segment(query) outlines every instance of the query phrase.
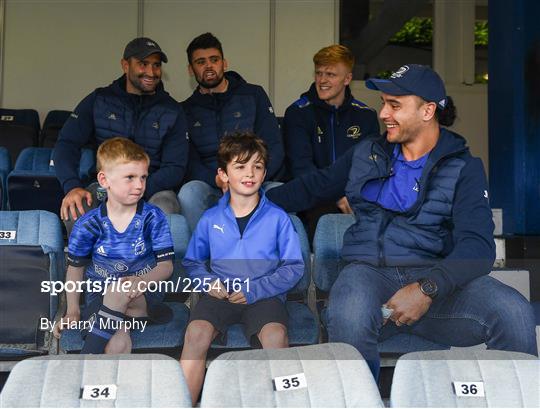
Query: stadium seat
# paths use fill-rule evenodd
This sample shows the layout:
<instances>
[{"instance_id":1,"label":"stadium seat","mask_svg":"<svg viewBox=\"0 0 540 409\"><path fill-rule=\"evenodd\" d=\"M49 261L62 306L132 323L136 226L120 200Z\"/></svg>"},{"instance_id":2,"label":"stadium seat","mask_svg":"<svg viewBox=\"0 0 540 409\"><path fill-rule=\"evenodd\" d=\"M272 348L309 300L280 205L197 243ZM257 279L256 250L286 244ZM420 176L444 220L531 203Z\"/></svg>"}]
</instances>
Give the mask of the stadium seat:
<instances>
[{"instance_id":1,"label":"stadium seat","mask_svg":"<svg viewBox=\"0 0 540 409\"><path fill-rule=\"evenodd\" d=\"M11 372L0 396L0 407L170 407L174 408L191 407L191 401L187 385L179 363L174 359L160 354L141 354L139 355L107 355L51 356L40 358L31 358L17 364ZM96 396L101 400L91 400Z\"/></svg>"},{"instance_id":2,"label":"stadium seat","mask_svg":"<svg viewBox=\"0 0 540 409\"><path fill-rule=\"evenodd\" d=\"M319 338L319 325L315 316L305 302L294 301L286 301L286 307L289 316L288 331L289 345L306 345L318 343ZM307 298L307 293L311 280L311 266L309 245L306 232L299 218L294 215L290 215L291 219L299 235L302 250L302 254L305 265L304 275L298 283L289 293L289 295L303 297L306 302ZM212 348L221 349L226 349L249 348L251 343L246 338L242 330L242 324L235 324L228 329L226 339L226 344L224 345L216 341L212 344Z\"/></svg>"},{"instance_id":3,"label":"stadium seat","mask_svg":"<svg viewBox=\"0 0 540 409\"><path fill-rule=\"evenodd\" d=\"M10 154L12 163L15 163L19 154L25 147L38 146L38 137L40 129L39 115L36 110L30 109L6 109L0 108L0 146L6 147Z\"/></svg>"},{"instance_id":4,"label":"stadium seat","mask_svg":"<svg viewBox=\"0 0 540 409\"><path fill-rule=\"evenodd\" d=\"M48 341L49 337L46 326L41 326L41 319L53 320L57 311L58 297L54 296L48 291L42 291L42 282L64 280L64 261L62 233L60 221L54 214L44 211L0 211L0 256L2 273L0 275L0 358L8 360L35 354L45 354L48 349Z\"/></svg>"},{"instance_id":5,"label":"stadium seat","mask_svg":"<svg viewBox=\"0 0 540 409\"><path fill-rule=\"evenodd\" d=\"M6 186L7 180L7 176L11 170L11 159L8 151L5 147L0 147L0 210L6 209L7 201L7 191Z\"/></svg>"},{"instance_id":6,"label":"stadium seat","mask_svg":"<svg viewBox=\"0 0 540 409\"><path fill-rule=\"evenodd\" d=\"M365 361L355 348L346 344L331 343L283 349L269 350L257 350L228 352L221 355L210 364L206 376L201 399L201 407L384 407L377 386ZM288 380L275 379L288 376Z\"/></svg>"},{"instance_id":7,"label":"stadium seat","mask_svg":"<svg viewBox=\"0 0 540 409\"><path fill-rule=\"evenodd\" d=\"M337 214L327 214L320 218L316 230L313 243L314 252L313 277L316 287L322 291L329 292L339 273L344 266L344 262L341 257L341 252L343 245L343 236L348 227L354 223L355 219L353 215ZM448 345L435 343L417 335L401 333L379 342L379 353L400 354L417 351L449 349ZM523 294L529 300L529 273L524 270L494 270L490 275L506 284L515 288ZM325 308L321 313L321 320L326 328L327 312Z\"/></svg>"},{"instance_id":8,"label":"stadium seat","mask_svg":"<svg viewBox=\"0 0 540 409\"><path fill-rule=\"evenodd\" d=\"M56 175L53 159L53 148L26 148L20 154L13 170L8 176L7 183L9 205L11 210L45 210L59 214L60 208L64 193ZM88 180L91 174L95 169L95 157L94 152L88 149L82 149L81 154L79 176L82 181Z\"/></svg>"},{"instance_id":9,"label":"stadium seat","mask_svg":"<svg viewBox=\"0 0 540 409\"><path fill-rule=\"evenodd\" d=\"M394 407L540 407L540 362L535 356L513 352L489 350L490 351L433 351L412 353L401 356L396 365L392 383L390 404ZM467 382L473 382L474 385L462 385Z\"/></svg>"},{"instance_id":10,"label":"stadium seat","mask_svg":"<svg viewBox=\"0 0 540 409\"><path fill-rule=\"evenodd\" d=\"M140 331L132 331L133 350L156 350L180 348L183 343L185 330L189 316L189 310L185 304L177 302L166 302L173 312L173 317L171 321L164 325L148 325L144 332ZM182 215L171 214L173 215L167 215L173 239L175 252L174 271L170 281L174 285L180 282L179 289L181 292L182 284L182 279L185 275L181 265L181 261L185 254L190 237L190 232L185 219ZM82 350L83 340L79 331L75 330L64 330L60 340L60 348L61 352L75 352Z\"/></svg>"},{"instance_id":11,"label":"stadium seat","mask_svg":"<svg viewBox=\"0 0 540 409\"><path fill-rule=\"evenodd\" d=\"M43 147L54 148L59 133L64 124L69 117L72 111L58 110L52 110L48 112L48 113L44 121L40 136L39 146Z\"/></svg>"}]
</instances>

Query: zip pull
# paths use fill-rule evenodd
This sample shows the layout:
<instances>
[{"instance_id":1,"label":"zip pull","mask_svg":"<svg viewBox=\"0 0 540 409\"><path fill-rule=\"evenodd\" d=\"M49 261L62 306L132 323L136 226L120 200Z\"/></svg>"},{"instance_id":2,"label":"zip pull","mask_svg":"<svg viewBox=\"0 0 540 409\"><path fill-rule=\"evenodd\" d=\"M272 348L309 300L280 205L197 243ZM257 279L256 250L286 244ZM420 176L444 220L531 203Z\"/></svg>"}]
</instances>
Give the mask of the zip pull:
<instances>
[{"instance_id":1,"label":"zip pull","mask_svg":"<svg viewBox=\"0 0 540 409\"><path fill-rule=\"evenodd\" d=\"M317 125L317 130L316 128L318 143L321 143L322 141L321 136L323 133L320 127L320 126Z\"/></svg>"}]
</instances>

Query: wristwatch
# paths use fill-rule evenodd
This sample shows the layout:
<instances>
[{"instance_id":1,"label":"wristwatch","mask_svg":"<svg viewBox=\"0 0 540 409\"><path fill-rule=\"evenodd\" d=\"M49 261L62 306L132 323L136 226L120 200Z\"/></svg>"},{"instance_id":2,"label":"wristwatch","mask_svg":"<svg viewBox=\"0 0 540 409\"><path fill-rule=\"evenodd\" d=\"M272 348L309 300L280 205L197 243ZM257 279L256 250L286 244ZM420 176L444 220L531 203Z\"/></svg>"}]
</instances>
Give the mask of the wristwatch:
<instances>
[{"instance_id":1,"label":"wristwatch","mask_svg":"<svg viewBox=\"0 0 540 409\"><path fill-rule=\"evenodd\" d=\"M437 296L438 290L438 288L436 282L430 279L424 278L422 278L417 281L419 282L421 292L433 299Z\"/></svg>"}]
</instances>

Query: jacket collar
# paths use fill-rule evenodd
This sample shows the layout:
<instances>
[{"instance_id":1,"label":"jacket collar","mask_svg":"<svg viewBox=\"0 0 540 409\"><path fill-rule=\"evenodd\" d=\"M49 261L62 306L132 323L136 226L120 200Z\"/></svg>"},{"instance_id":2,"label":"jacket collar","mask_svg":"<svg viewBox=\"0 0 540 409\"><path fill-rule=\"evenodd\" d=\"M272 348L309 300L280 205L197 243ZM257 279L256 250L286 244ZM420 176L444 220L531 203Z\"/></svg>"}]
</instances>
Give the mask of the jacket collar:
<instances>
[{"instance_id":1,"label":"jacket collar","mask_svg":"<svg viewBox=\"0 0 540 409\"><path fill-rule=\"evenodd\" d=\"M311 103L323 109L330 111L336 110L333 106L320 99L317 93L316 87L314 81L310 87L308 91L302 94L303 97L307 97ZM345 91L345 97L342 105L337 108L337 111L343 111L349 108L353 99L353 97L349 86L346 86Z\"/></svg>"},{"instance_id":2,"label":"jacket collar","mask_svg":"<svg viewBox=\"0 0 540 409\"><path fill-rule=\"evenodd\" d=\"M440 134L437 143L430 153L426 164L434 164L444 157L458 154L466 151L469 149L466 144L466 140L458 134L441 127L440 130ZM386 132L380 136L371 137L372 141L383 149L389 157L392 157L395 148L397 144L388 142L386 138L387 132Z\"/></svg>"},{"instance_id":3,"label":"jacket collar","mask_svg":"<svg viewBox=\"0 0 540 409\"><path fill-rule=\"evenodd\" d=\"M228 82L228 87L225 92L221 93L202 94L198 85L192 94L186 101L187 102L202 106L211 109L219 110L236 92L239 87L240 87L247 82L241 77L241 75L234 71L228 71L224 73L224 75Z\"/></svg>"}]
</instances>

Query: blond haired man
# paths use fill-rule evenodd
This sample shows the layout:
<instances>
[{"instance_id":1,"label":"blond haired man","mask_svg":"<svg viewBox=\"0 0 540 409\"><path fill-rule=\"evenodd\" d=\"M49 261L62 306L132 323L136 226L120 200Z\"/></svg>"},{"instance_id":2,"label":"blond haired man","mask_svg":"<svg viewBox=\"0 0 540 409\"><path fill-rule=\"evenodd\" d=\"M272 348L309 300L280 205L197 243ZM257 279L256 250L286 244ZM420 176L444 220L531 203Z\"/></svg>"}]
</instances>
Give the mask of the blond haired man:
<instances>
[{"instance_id":1,"label":"blond haired man","mask_svg":"<svg viewBox=\"0 0 540 409\"><path fill-rule=\"evenodd\" d=\"M284 120L284 135L288 168L293 178L331 165L350 148L366 135L379 134L379 126L376 113L374 110L352 96L349 85L352 80L352 71L354 64L354 56L347 47L335 44L321 49L313 57L315 71L314 76L315 80L307 92L303 93L300 98L287 108ZM324 203L316 209L305 213L303 217L308 223L311 236L321 214L338 212L351 213L346 199L342 198L336 203Z\"/></svg>"}]
</instances>

